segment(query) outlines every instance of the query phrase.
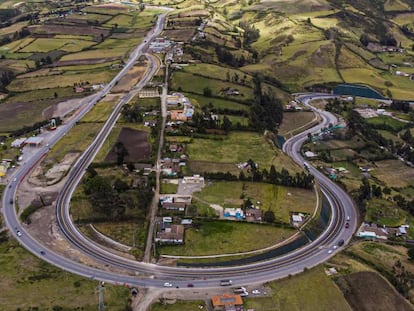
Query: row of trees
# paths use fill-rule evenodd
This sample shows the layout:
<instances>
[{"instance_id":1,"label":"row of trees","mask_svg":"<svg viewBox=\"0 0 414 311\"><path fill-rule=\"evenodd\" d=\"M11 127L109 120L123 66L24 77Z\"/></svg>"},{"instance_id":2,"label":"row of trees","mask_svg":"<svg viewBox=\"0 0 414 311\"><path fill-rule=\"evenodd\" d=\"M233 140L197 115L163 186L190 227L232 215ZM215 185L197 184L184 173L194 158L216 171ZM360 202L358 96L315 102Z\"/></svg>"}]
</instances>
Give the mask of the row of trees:
<instances>
[{"instance_id":1,"label":"row of trees","mask_svg":"<svg viewBox=\"0 0 414 311\"><path fill-rule=\"evenodd\" d=\"M153 177L149 179L147 183L139 186L136 190L131 190L129 185L124 181L118 178L112 181L110 178L98 175L96 171L91 166L88 170L88 175L83 184L83 190L91 204L94 212L97 213L96 219L105 220L120 220L125 218L127 209L139 209L141 212L141 217L145 217L147 213L147 208L152 201L153 193L152 188L155 184L155 180Z\"/></svg>"},{"instance_id":2,"label":"row of trees","mask_svg":"<svg viewBox=\"0 0 414 311\"><path fill-rule=\"evenodd\" d=\"M277 185L281 185L291 187L296 187L308 189L312 189L314 182L314 177L310 174L303 172L292 175L284 168L281 169L281 171L277 171L274 165L272 165L269 172L267 169L260 170L258 169L251 169L249 174L245 174L242 170L238 176L234 175L229 172L223 173L225 172L204 172L204 177L210 179L224 180L231 181L243 181L260 182L264 182Z\"/></svg>"}]
</instances>

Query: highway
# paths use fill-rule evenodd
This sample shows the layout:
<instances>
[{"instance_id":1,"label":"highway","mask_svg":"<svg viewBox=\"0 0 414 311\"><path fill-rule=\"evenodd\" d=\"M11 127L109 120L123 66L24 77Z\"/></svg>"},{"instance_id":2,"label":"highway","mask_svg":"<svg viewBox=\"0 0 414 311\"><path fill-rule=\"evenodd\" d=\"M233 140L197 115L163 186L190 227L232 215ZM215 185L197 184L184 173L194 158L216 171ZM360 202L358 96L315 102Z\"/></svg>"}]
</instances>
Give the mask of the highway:
<instances>
[{"instance_id":1,"label":"highway","mask_svg":"<svg viewBox=\"0 0 414 311\"><path fill-rule=\"evenodd\" d=\"M235 286L252 283L260 283L293 275L324 262L338 250L333 248L342 239L348 242L356 228L357 220L355 208L350 198L341 188L311 166L310 171L315 177L332 208L332 216L327 230L313 242L299 249L285 255L265 261L242 266L215 268L185 268L161 266L149 263L138 262L118 256L101 248L81 234L71 220L69 210L69 202L86 169L97 153L117 120L122 106L132 98L132 93L125 95L116 107L92 143L73 166L57 200L56 215L62 233L73 246L89 256L111 267L126 269L125 275L91 267L65 257L46 248L38 241L31 237L19 222L16 214L14 198L19 183L44 156L52 145L57 141L100 99L107 94L116 83L129 69L140 55L147 44L161 31L165 15L161 15L154 30L137 49L132 52L130 60L117 76L101 91L73 121L60 127L48 146L42 147L37 154L26 162L14 176L4 193L2 210L5 222L17 240L27 249L44 260L65 270L90 278L117 284L124 284L147 287L162 287L165 282L171 282L174 286L185 287L190 282L196 287L217 287L220 279L231 279ZM302 166L304 161L299 154L300 146L307 138L308 132L315 133L330 123L337 122L332 114L308 106L321 116L322 123L288 140L284 146L284 151ZM137 88L144 85L157 69L149 56L151 66ZM297 98L307 106L311 98L320 98L327 95L309 95L303 94ZM351 218L349 228L345 228L346 216ZM21 232L21 236L17 236L17 230Z\"/></svg>"}]
</instances>

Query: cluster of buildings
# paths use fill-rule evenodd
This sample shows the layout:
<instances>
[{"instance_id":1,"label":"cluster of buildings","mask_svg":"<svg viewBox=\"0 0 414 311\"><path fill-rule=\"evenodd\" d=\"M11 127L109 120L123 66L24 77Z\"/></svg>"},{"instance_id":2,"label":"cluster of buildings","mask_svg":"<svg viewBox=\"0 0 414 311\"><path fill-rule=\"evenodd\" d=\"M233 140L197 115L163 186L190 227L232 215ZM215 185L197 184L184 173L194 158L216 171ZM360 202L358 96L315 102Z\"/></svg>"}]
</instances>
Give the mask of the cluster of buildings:
<instances>
[{"instance_id":1,"label":"cluster of buildings","mask_svg":"<svg viewBox=\"0 0 414 311\"><path fill-rule=\"evenodd\" d=\"M377 117L382 115L387 116L392 116L392 112L388 112L384 109L375 109L377 110L370 108L355 108L354 110L360 114L362 118L372 118Z\"/></svg>"},{"instance_id":2,"label":"cluster of buildings","mask_svg":"<svg viewBox=\"0 0 414 311\"><path fill-rule=\"evenodd\" d=\"M43 141L43 138L41 137L34 136L28 138L24 137L16 139L11 143L11 147L14 148L21 148L27 145L28 146L33 147L37 147L41 145Z\"/></svg>"},{"instance_id":3,"label":"cluster of buildings","mask_svg":"<svg viewBox=\"0 0 414 311\"><path fill-rule=\"evenodd\" d=\"M161 244L173 244L178 245L184 243L184 238L185 228L192 225L192 219L178 217L166 216L164 217L157 217L156 222L156 227L155 242ZM191 203L192 199L192 195L164 195L160 197L159 203L161 207L161 214L184 214L187 208Z\"/></svg>"},{"instance_id":4,"label":"cluster of buildings","mask_svg":"<svg viewBox=\"0 0 414 311\"><path fill-rule=\"evenodd\" d=\"M223 213L223 217L228 220L244 220L250 222L262 222L263 213L261 209L259 208L258 208L251 207L244 210L241 208L224 208Z\"/></svg>"},{"instance_id":5,"label":"cluster of buildings","mask_svg":"<svg viewBox=\"0 0 414 311\"><path fill-rule=\"evenodd\" d=\"M149 48L153 53L160 53L164 52L172 46L173 42L173 41L163 38L157 38L151 42Z\"/></svg>"},{"instance_id":6,"label":"cluster of buildings","mask_svg":"<svg viewBox=\"0 0 414 311\"><path fill-rule=\"evenodd\" d=\"M169 112L170 117L171 121L174 121L185 122L192 118L194 113L194 108L191 103L189 99L182 94L180 93L171 93L173 94L167 96L167 107L172 108L180 107L180 109L170 109Z\"/></svg>"},{"instance_id":7,"label":"cluster of buildings","mask_svg":"<svg viewBox=\"0 0 414 311\"><path fill-rule=\"evenodd\" d=\"M375 239L386 240L392 237L399 237L404 236L408 233L409 225L402 225L396 228L392 227L381 226L376 224L368 223L362 223L357 233L357 236L362 238Z\"/></svg>"},{"instance_id":8,"label":"cluster of buildings","mask_svg":"<svg viewBox=\"0 0 414 311\"><path fill-rule=\"evenodd\" d=\"M396 46L393 46L381 45L377 43L371 42L369 42L367 46L367 49L372 52L376 53L387 52L400 53L404 53L405 51L404 49Z\"/></svg>"}]
</instances>

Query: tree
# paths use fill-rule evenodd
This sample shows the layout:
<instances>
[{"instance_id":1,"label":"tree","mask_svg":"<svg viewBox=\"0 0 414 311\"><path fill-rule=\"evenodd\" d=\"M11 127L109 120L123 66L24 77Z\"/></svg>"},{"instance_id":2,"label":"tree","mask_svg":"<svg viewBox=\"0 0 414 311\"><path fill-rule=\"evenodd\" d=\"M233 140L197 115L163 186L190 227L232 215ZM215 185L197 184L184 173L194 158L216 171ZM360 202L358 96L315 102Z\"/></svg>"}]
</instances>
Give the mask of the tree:
<instances>
[{"instance_id":1,"label":"tree","mask_svg":"<svg viewBox=\"0 0 414 311\"><path fill-rule=\"evenodd\" d=\"M273 211L269 210L264 213L264 217L263 218L265 222L272 223L275 221L275 216Z\"/></svg>"},{"instance_id":2,"label":"tree","mask_svg":"<svg viewBox=\"0 0 414 311\"><path fill-rule=\"evenodd\" d=\"M122 142L118 141L115 145L115 152L117 156L117 163L118 165L122 165L124 163L124 159L128 154L128 150L127 150Z\"/></svg>"},{"instance_id":3,"label":"tree","mask_svg":"<svg viewBox=\"0 0 414 311\"><path fill-rule=\"evenodd\" d=\"M227 116L224 116L223 118L222 125L222 129L227 133L231 130L232 124L230 120Z\"/></svg>"},{"instance_id":4,"label":"tree","mask_svg":"<svg viewBox=\"0 0 414 311\"><path fill-rule=\"evenodd\" d=\"M212 91L209 87L205 87L203 90L203 95L207 97L211 97L212 95Z\"/></svg>"},{"instance_id":5,"label":"tree","mask_svg":"<svg viewBox=\"0 0 414 311\"><path fill-rule=\"evenodd\" d=\"M409 248L407 253L410 261L414 261L414 248Z\"/></svg>"}]
</instances>

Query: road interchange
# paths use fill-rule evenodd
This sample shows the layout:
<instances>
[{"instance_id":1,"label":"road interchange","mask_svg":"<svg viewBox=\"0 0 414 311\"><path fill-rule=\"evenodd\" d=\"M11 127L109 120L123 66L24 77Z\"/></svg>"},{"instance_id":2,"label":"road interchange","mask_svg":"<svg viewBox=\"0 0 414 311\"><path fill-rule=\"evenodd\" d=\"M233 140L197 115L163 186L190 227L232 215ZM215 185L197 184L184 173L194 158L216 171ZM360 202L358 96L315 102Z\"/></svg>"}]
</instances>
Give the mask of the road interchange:
<instances>
[{"instance_id":1,"label":"road interchange","mask_svg":"<svg viewBox=\"0 0 414 311\"><path fill-rule=\"evenodd\" d=\"M159 266L154 264L137 262L114 254L101 248L81 234L72 222L69 211L70 198L88 166L95 156L118 119L121 108L135 95L131 93L123 97L92 143L73 166L68 179L59 195L56 209L57 219L62 232L72 245L84 253L109 266L128 270L127 274L120 274L91 267L65 257L46 248L38 241L31 237L18 220L15 208L14 198L19 184L57 141L64 136L66 132L102 98L106 95L117 82L132 66L152 39L156 37L162 28L165 16L158 19L154 32L131 54L130 60L122 70L86 107L73 122L60 126L47 146L42 147L36 155L27 161L13 177L3 195L3 214L7 226L24 247L44 260L63 269L83 276L116 284L126 284L147 287L161 287L167 281L184 288L190 281L196 287L217 287L220 279L232 279L234 285L253 283L261 283L299 273L326 260L336 252L328 253L326 249L330 249L342 239L348 242L356 228L357 216L354 205L346 192L313 167L308 168L314 176L332 208L332 215L327 230L311 243L299 249L285 255L265 261L236 267L208 268L186 268ZM307 138L308 133L315 133L330 123L336 123L336 118L331 114L308 105L311 99L328 97L330 95L314 94L310 95L302 94L297 99L319 114L322 120L320 124L289 139L282 148L294 161L303 166L304 161L300 155L300 147ZM143 86L155 72L154 60L149 56L150 66L139 86ZM346 217L350 217L349 228L344 228ZM17 231L24 233L20 236L17 235Z\"/></svg>"}]
</instances>

